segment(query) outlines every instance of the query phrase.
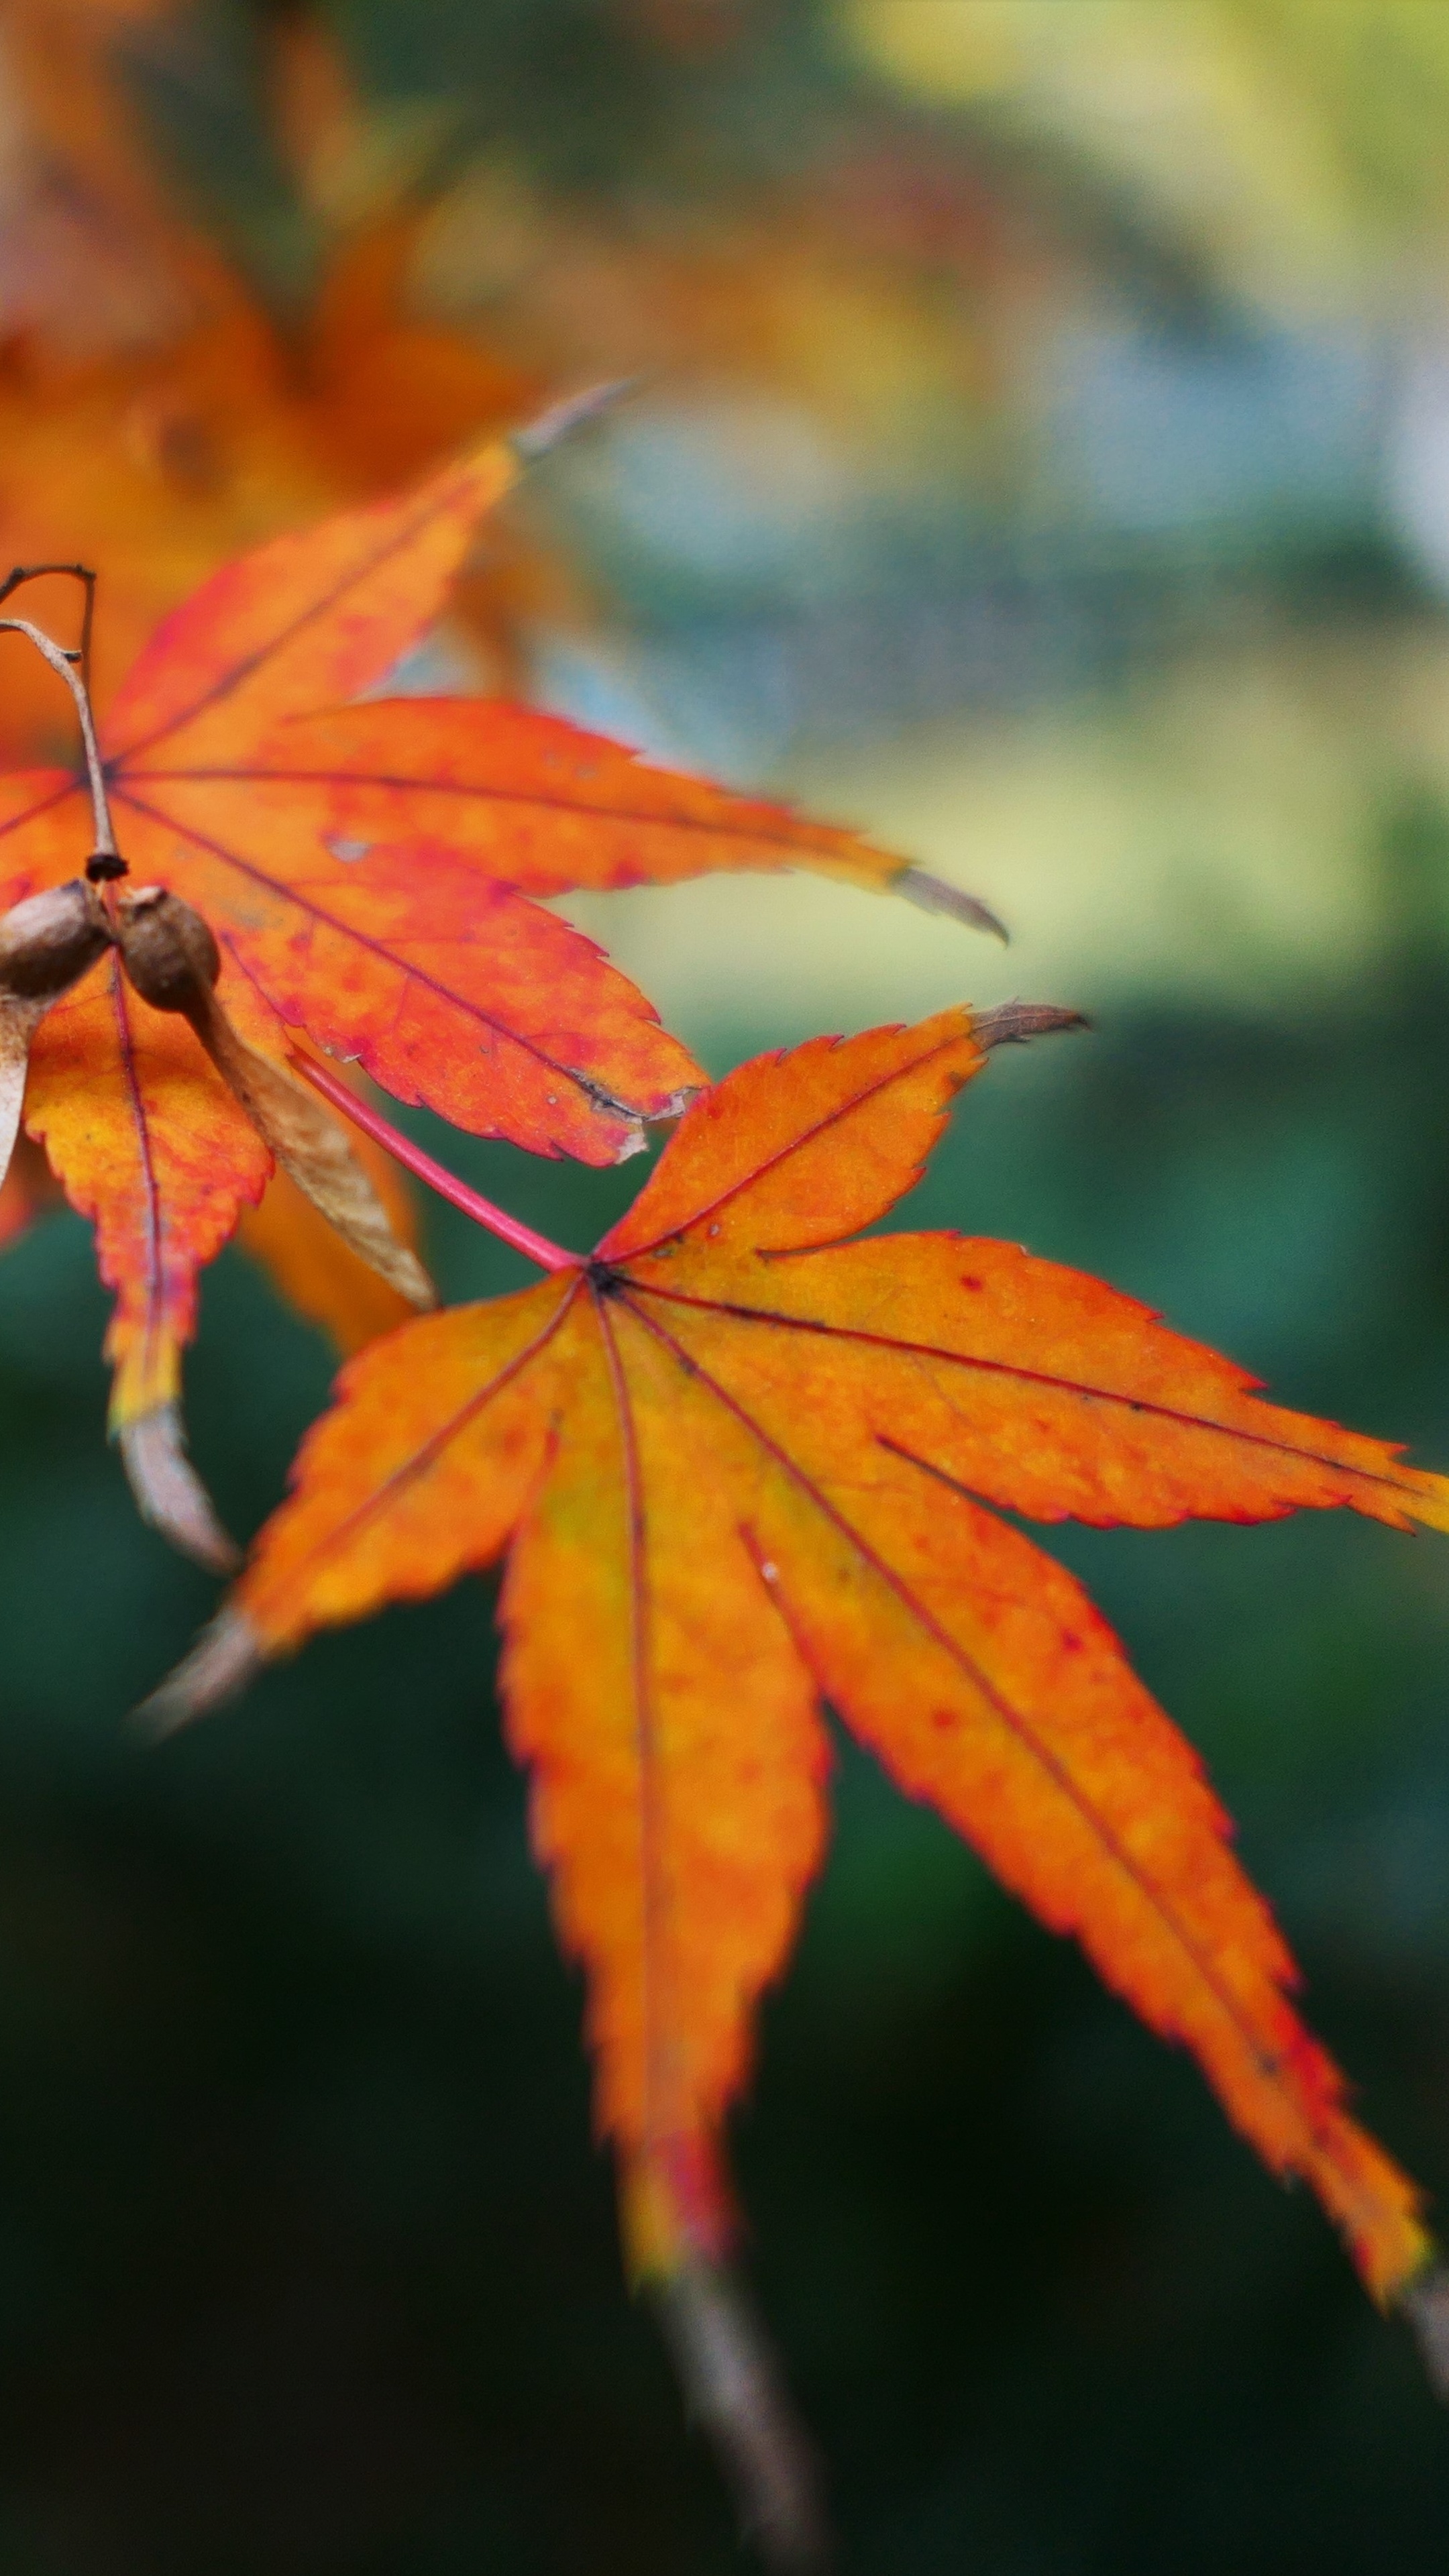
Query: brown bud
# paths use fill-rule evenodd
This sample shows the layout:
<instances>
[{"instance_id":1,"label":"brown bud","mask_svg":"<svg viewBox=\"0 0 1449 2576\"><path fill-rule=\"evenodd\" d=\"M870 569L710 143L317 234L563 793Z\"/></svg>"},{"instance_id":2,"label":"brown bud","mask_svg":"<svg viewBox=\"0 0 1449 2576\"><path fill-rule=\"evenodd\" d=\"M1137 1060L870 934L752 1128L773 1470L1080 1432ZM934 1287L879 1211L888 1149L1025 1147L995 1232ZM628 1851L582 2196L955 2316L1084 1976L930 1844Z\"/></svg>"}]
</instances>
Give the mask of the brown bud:
<instances>
[{"instance_id":1,"label":"brown bud","mask_svg":"<svg viewBox=\"0 0 1449 2576\"><path fill-rule=\"evenodd\" d=\"M103 909L93 889L77 880L23 900L0 917L0 992L20 1001L46 1003L56 999L94 963L110 942L111 934Z\"/></svg>"},{"instance_id":2,"label":"brown bud","mask_svg":"<svg viewBox=\"0 0 1449 2576\"><path fill-rule=\"evenodd\" d=\"M112 937L103 907L93 889L76 880L18 903L0 918L0 1183L8 1170L19 1127L32 1040L48 1008L98 959Z\"/></svg>"},{"instance_id":3,"label":"brown bud","mask_svg":"<svg viewBox=\"0 0 1449 2576\"><path fill-rule=\"evenodd\" d=\"M204 1007L219 976L221 961L217 944L206 922L194 908L160 886L147 886L119 899L115 934L127 974L138 993L155 1009L194 1016Z\"/></svg>"}]
</instances>

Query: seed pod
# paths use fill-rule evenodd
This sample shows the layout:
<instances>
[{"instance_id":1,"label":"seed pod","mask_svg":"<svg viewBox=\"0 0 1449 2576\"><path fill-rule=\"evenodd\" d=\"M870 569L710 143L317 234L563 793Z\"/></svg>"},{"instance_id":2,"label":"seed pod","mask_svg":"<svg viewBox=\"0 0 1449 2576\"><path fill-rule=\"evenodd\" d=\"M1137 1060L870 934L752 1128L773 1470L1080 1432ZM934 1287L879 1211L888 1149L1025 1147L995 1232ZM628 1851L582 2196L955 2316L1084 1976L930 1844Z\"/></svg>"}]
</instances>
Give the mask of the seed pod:
<instances>
[{"instance_id":1,"label":"seed pod","mask_svg":"<svg viewBox=\"0 0 1449 2576\"><path fill-rule=\"evenodd\" d=\"M105 913L95 890L78 880L23 900L0 917L0 1182L8 1171L21 1116L31 1043L43 1014L101 955L112 937Z\"/></svg>"},{"instance_id":2,"label":"seed pod","mask_svg":"<svg viewBox=\"0 0 1449 2576\"><path fill-rule=\"evenodd\" d=\"M111 932L98 897L82 880L75 880L23 900L0 917L0 995L45 1006L56 999L92 965L110 942Z\"/></svg>"},{"instance_id":3,"label":"seed pod","mask_svg":"<svg viewBox=\"0 0 1449 2576\"><path fill-rule=\"evenodd\" d=\"M388 1215L341 1128L306 1090L240 1039L213 992L222 962L213 935L199 912L161 887L146 887L119 898L115 934L127 975L143 999L159 1010L185 1014L215 1066L278 1161L358 1255L420 1309L437 1303L432 1284L414 1254L395 1237Z\"/></svg>"},{"instance_id":4,"label":"seed pod","mask_svg":"<svg viewBox=\"0 0 1449 2576\"><path fill-rule=\"evenodd\" d=\"M207 1043L198 1018L206 1016L210 994L220 975L221 957L210 927L195 909L160 886L147 886L119 899L116 935L127 973L136 990L154 1009L187 1015Z\"/></svg>"}]
</instances>

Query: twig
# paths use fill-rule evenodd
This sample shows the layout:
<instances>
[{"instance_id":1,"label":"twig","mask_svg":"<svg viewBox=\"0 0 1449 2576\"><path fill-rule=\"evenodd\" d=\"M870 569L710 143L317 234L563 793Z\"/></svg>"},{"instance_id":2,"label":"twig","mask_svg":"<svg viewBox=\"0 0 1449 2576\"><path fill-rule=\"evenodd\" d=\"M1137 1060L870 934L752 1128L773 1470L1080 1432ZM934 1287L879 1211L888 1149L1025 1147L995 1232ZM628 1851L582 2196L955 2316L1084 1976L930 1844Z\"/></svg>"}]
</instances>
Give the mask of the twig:
<instances>
[{"instance_id":1,"label":"twig","mask_svg":"<svg viewBox=\"0 0 1449 2576\"><path fill-rule=\"evenodd\" d=\"M74 701L80 725L93 810L95 846L85 874L94 884L127 875L127 864L118 854L108 803L104 773L87 686L81 668L85 648L62 648L37 625L23 618L0 618L0 632L13 631L24 636L67 686ZM8 586L17 586L14 574Z\"/></svg>"},{"instance_id":2,"label":"twig","mask_svg":"<svg viewBox=\"0 0 1449 2576\"><path fill-rule=\"evenodd\" d=\"M95 569L80 563L48 562L14 567L0 586L0 605L25 583L50 575L62 575L80 580L86 590L80 648L80 668L82 681L89 697L91 686L91 648L97 577Z\"/></svg>"}]
</instances>

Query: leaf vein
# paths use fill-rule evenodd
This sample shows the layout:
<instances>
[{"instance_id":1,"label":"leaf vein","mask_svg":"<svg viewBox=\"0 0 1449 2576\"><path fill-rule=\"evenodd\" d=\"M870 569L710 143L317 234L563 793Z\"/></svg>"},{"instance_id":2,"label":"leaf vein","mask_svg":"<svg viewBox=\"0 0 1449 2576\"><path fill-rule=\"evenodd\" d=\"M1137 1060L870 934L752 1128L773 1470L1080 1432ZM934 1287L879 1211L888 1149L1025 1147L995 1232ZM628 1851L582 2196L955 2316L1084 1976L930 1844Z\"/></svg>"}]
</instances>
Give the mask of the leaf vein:
<instances>
[{"instance_id":1,"label":"leaf vein","mask_svg":"<svg viewBox=\"0 0 1449 2576\"><path fill-rule=\"evenodd\" d=\"M907 1582L835 1506L817 1481L710 1372L694 1361L695 1373L727 1412L751 1434L774 1464L795 1484L983 1698L1012 1737L1045 1772L1079 1816L1110 1862L1121 1871L1166 1931L1231 2026L1261 2078L1281 2092L1282 2053L1266 2045L1172 1903L1082 1793L1062 1760L1043 1742L1026 1715L1004 1699L971 1656L915 1596ZM1281 2096L1307 2140L1310 2157L1329 2159L1354 2189L1353 2176L1333 2153L1327 2118L1316 2123L1287 2092ZM661 1322L641 1311L626 1288L622 1300L645 1328L681 1361L687 1356Z\"/></svg>"},{"instance_id":2,"label":"leaf vein","mask_svg":"<svg viewBox=\"0 0 1449 2576\"><path fill-rule=\"evenodd\" d=\"M937 1362L1038 1387L1260 1448L1400 1493L1412 1492L1408 1478L1358 1465L1278 1437L1167 1406L1152 1398L1123 1393L1011 1362L909 1341L897 1336L725 1301L693 1297L630 1277L628 1285L639 1293L743 1322L751 1322L879 1347L905 1358Z\"/></svg>"}]
</instances>

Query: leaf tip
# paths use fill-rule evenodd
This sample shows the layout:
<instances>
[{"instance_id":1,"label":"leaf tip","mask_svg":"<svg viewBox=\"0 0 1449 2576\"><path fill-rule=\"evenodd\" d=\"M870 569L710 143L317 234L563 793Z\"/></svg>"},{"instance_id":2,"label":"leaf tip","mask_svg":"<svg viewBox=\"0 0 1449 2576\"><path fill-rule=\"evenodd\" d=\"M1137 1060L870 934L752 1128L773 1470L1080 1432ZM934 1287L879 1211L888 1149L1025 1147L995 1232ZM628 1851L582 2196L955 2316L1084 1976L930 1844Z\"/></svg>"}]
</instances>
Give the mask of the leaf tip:
<instances>
[{"instance_id":1,"label":"leaf tip","mask_svg":"<svg viewBox=\"0 0 1449 2576\"><path fill-rule=\"evenodd\" d=\"M434 1312L441 1303L440 1293L424 1265L408 1247L398 1243L388 1253L388 1269L382 1274L418 1312Z\"/></svg>"},{"instance_id":2,"label":"leaf tip","mask_svg":"<svg viewBox=\"0 0 1449 2576\"><path fill-rule=\"evenodd\" d=\"M832 2557L814 2449L796 2416L765 2331L737 2283L720 2268L695 2262L649 2284L661 2326L683 2387L688 2408L710 2438L734 2493L747 2531L768 2565L785 2576L822 2576Z\"/></svg>"},{"instance_id":3,"label":"leaf tip","mask_svg":"<svg viewBox=\"0 0 1449 2576\"><path fill-rule=\"evenodd\" d=\"M263 1660L261 1643L250 1621L238 1609L226 1608L208 1625L191 1651L157 1689L132 1711L132 1723L153 1741L163 1740L223 1701L239 1694L255 1676Z\"/></svg>"},{"instance_id":4,"label":"leaf tip","mask_svg":"<svg viewBox=\"0 0 1449 2576\"><path fill-rule=\"evenodd\" d=\"M1449 2404L1449 2265L1435 2259L1420 2271L1400 2295L1397 2304L1415 2338L1429 2384L1440 2401Z\"/></svg>"},{"instance_id":5,"label":"leaf tip","mask_svg":"<svg viewBox=\"0 0 1449 2576\"><path fill-rule=\"evenodd\" d=\"M926 911L943 914L998 938L1004 945L1009 944L1010 934L1000 920L984 902L918 865L908 863L891 879L892 889Z\"/></svg>"},{"instance_id":6,"label":"leaf tip","mask_svg":"<svg viewBox=\"0 0 1449 2576\"><path fill-rule=\"evenodd\" d=\"M971 1035L984 1050L1004 1044L1018 1044L1046 1034L1090 1029L1092 1024L1082 1012L1063 1007L1012 1001L972 1014Z\"/></svg>"},{"instance_id":7,"label":"leaf tip","mask_svg":"<svg viewBox=\"0 0 1449 2576\"><path fill-rule=\"evenodd\" d=\"M180 1407L171 1399L121 1425L116 1435L123 1466L141 1517L181 1551L211 1572L233 1573L241 1560L240 1552L218 1518L210 1497L188 1456Z\"/></svg>"},{"instance_id":8,"label":"leaf tip","mask_svg":"<svg viewBox=\"0 0 1449 2576\"><path fill-rule=\"evenodd\" d=\"M535 464L578 431L604 415L631 392L641 380L632 376L603 382L554 404L511 435L507 442L522 465Z\"/></svg>"}]
</instances>

